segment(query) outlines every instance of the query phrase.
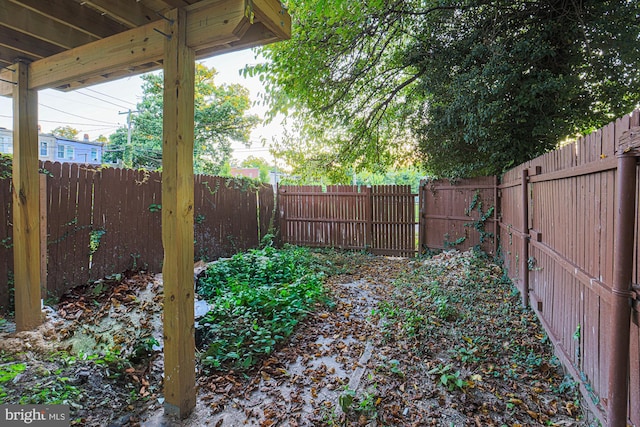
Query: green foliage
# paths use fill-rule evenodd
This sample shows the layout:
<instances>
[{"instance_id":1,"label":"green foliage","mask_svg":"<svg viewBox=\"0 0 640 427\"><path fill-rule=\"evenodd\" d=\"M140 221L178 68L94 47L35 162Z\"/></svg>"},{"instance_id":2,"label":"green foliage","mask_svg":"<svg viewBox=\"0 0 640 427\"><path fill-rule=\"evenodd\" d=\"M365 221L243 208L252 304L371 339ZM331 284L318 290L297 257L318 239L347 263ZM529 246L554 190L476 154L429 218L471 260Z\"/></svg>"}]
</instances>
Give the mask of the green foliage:
<instances>
[{"instance_id":1,"label":"green foliage","mask_svg":"<svg viewBox=\"0 0 640 427\"><path fill-rule=\"evenodd\" d=\"M97 250L99 247L101 239L104 234L106 234L106 230L102 229L98 229L96 230L92 230L90 233L90 239L89 244L90 254L94 254Z\"/></svg>"},{"instance_id":2,"label":"green foliage","mask_svg":"<svg viewBox=\"0 0 640 427\"><path fill-rule=\"evenodd\" d=\"M216 175L231 156L231 148L232 140L248 144L251 129L258 123L258 117L246 114L250 106L248 90L240 85L216 85L214 81L216 70L197 63L195 83L194 165L194 172ZM127 127L122 127L110 136L110 143L107 147L104 156L104 162L112 162L116 160L123 160L126 167L153 169L160 169L162 162L163 94L163 74L153 73L143 75L143 98L137 106L138 113L132 115L132 125L131 146L127 146Z\"/></svg>"},{"instance_id":3,"label":"green foliage","mask_svg":"<svg viewBox=\"0 0 640 427\"><path fill-rule=\"evenodd\" d=\"M294 20L291 40L263 47L260 52L268 61L244 70L248 75L260 75L268 90L264 100L273 116L285 112L295 130L284 138L277 149L284 161L312 170L323 169L340 177L354 168L372 170L415 159L418 147L430 175L454 177L497 173L555 147L559 139L592 130L633 109L639 102L640 69L636 66L640 57L638 16L640 3L626 0L559 2L555 0L511 0L464 2L447 0L389 2L379 1L313 0L301 2L290 0L285 2Z\"/></svg>"},{"instance_id":4,"label":"green foliage","mask_svg":"<svg viewBox=\"0 0 640 427\"><path fill-rule=\"evenodd\" d=\"M313 259L308 249L291 247L280 250L268 246L262 249L236 255L227 260L220 260L207 268L205 276L198 282L197 292L212 304L212 308L197 325L197 334L200 347L204 349L203 364L212 369L228 369L247 370L262 357L271 353L279 343L292 334L296 325L313 309L316 303L326 299L321 274L313 273L312 265Z\"/></svg>"},{"instance_id":5,"label":"green foliage","mask_svg":"<svg viewBox=\"0 0 640 427\"><path fill-rule=\"evenodd\" d=\"M348 413L352 408L353 402L356 395L356 391L348 388L338 397L338 402L341 408L344 413Z\"/></svg>"},{"instance_id":6,"label":"green foliage","mask_svg":"<svg viewBox=\"0 0 640 427\"><path fill-rule=\"evenodd\" d=\"M274 169L265 159L252 156L250 156L241 162L241 167L250 168L255 167L259 169L259 178L262 183L268 184L270 181L269 172Z\"/></svg>"},{"instance_id":7,"label":"green foliage","mask_svg":"<svg viewBox=\"0 0 640 427\"><path fill-rule=\"evenodd\" d=\"M19 404L64 404L68 405L69 403L77 400L81 393L80 387L70 384L71 378L62 376L50 376L44 383L39 383L25 394L20 397Z\"/></svg>"},{"instance_id":8,"label":"green foliage","mask_svg":"<svg viewBox=\"0 0 640 427\"><path fill-rule=\"evenodd\" d=\"M13 380L16 376L25 371L26 367L26 363L11 363L9 364L5 364L2 366L0 366L0 383L4 383Z\"/></svg>"},{"instance_id":9,"label":"green foliage","mask_svg":"<svg viewBox=\"0 0 640 427\"><path fill-rule=\"evenodd\" d=\"M0 179L10 179L12 174L12 156L0 153Z\"/></svg>"},{"instance_id":10,"label":"green foliage","mask_svg":"<svg viewBox=\"0 0 640 427\"><path fill-rule=\"evenodd\" d=\"M76 140L79 133L78 130L68 125L63 126L59 126L54 129L50 132L55 136L66 139L71 140Z\"/></svg>"},{"instance_id":11,"label":"green foliage","mask_svg":"<svg viewBox=\"0 0 640 427\"><path fill-rule=\"evenodd\" d=\"M459 390L463 390L470 385L464 378L460 371L453 371L452 365L443 365L441 364L434 368L427 373L439 376L439 382L450 391Z\"/></svg>"},{"instance_id":12,"label":"green foliage","mask_svg":"<svg viewBox=\"0 0 640 427\"><path fill-rule=\"evenodd\" d=\"M407 167L391 169L381 173L366 171L359 172L356 176L356 182L360 185L410 185L412 193L418 193L420 182L425 176L425 172L419 168L414 166L407 166Z\"/></svg>"},{"instance_id":13,"label":"green foliage","mask_svg":"<svg viewBox=\"0 0 640 427\"><path fill-rule=\"evenodd\" d=\"M480 243L484 243L488 239L495 238L494 233L486 231L485 227L486 221L492 217L495 211L495 206L491 206L485 213L483 210L483 204L480 198L480 191L476 190L469 206L465 211L465 213L468 217L474 209L477 210L479 216L475 221L468 223L464 223L465 227L469 227L475 229L479 234Z\"/></svg>"}]
</instances>

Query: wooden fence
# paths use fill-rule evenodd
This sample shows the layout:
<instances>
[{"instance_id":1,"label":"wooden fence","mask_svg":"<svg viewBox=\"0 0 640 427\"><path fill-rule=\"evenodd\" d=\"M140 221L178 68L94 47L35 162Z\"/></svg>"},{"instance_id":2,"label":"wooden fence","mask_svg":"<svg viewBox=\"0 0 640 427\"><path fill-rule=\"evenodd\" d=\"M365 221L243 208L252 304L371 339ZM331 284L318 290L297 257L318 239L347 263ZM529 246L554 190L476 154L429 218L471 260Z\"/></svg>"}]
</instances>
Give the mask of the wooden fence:
<instances>
[{"instance_id":1,"label":"wooden fence","mask_svg":"<svg viewBox=\"0 0 640 427\"><path fill-rule=\"evenodd\" d=\"M140 269L155 272L162 271L163 249L161 235L161 173L109 168L96 168L78 164L46 162L43 166L47 171L46 182L47 191L40 201L46 208L47 268L45 297L57 297L72 287L116 273ZM245 181L206 176L195 176L194 213L195 251L196 259L210 260L258 246L260 238L269 231L269 225L273 223L274 195L271 186L248 188ZM9 284L13 267L11 236L11 179L0 179L0 307L6 309L9 301Z\"/></svg>"},{"instance_id":2,"label":"wooden fence","mask_svg":"<svg viewBox=\"0 0 640 427\"><path fill-rule=\"evenodd\" d=\"M540 318L560 357L581 385L582 392L592 409L603 421L609 408L610 386L609 370L611 358L616 358L611 339L614 334L627 333L615 328L609 321L616 315L613 304L624 292L614 291L614 262L633 255L633 281L637 296L639 278L638 210L635 206L635 223L628 227L629 236L634 236L633 254L615 253L616 243L614 235L615 217L621 206L615 195L618 187L617 171L620 139L630 128L640 125L640 112L636 111L585 137L515 168L505 174L500 187L502 203L500 233L502 252L509 275ZM633 425L640 425L640 329L638 325L638 305L635 299L630 327L630 372L628 421ZM635 165L636 181L640 182L639 171ZM615 387L621 386L624 393L625 384L616 383ZM636 185L635 194L640 194Z\"/></svg>"},{"instance_id":3,"label":"wooden fence","mask_svg":"<svg viewBox=\"0 0 640 427\"><path fill-rule=\"evenodd\" d=\"M473 247L478 247L490 254L494 254L497 249L497 219L499 210L497 192L497 177L479 177L470 179L462 179L454 182L447 180L422 181L420 187L420 212L419 245L422 251L429 249L449 249L454 248L463 250Z\"/></svg>"},{"instance_id":4,"label":"wooden fence","mask_svg":"<svg viewBox=\"0 0 640 427\"><path fill-rule=\"evenodd\" d=\"M367 250L374 254L400 256L414 256L416 252L416 233L415 194L412 195L410 186L382 186L362 187L360 186L327 186L325 191L319 186L281 186L278 193L278 203L280 215L280 230L282 241L286 243L315 247L331 247L361 250Z\"/></svg>"}]
</instances>

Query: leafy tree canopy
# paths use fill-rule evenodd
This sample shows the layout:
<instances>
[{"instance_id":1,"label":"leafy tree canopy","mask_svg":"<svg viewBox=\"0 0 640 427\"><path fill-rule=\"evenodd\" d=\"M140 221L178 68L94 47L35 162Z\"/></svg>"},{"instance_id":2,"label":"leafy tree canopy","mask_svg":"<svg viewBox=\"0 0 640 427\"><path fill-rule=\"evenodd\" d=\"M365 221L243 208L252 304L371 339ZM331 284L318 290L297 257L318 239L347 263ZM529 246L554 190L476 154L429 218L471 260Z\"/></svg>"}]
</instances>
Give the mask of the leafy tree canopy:
<instances>
[{"instance_id":1,"label":"leafy tree canopy","mask_svg":"<svg viewBox=\"0 0 640 427\"><path fill-rule=\"evenodd\" d=\"M369 169L384 168L419 152L430 175L453 177L498 173L555 147L559 139L592 130L635 108L640 100L640 67L640 3L634 0L377 0L364 2L345 0L290 0L286 3L293 18L292 39L262 48L265 63L245 69L247 74L258 74L264 80L268 92L264 99L273 114L285 113L300 127L297 138L284 139L280 148L281 156L299 167L312 164L331 170ZM302 153L300 142L312 147Z\"/></svg>"},{"instance_id":2,"label":"leafy tree canopy","mask_svg":"<svg viewBox=\"0 0 640 427\"><path fill-rule=\"evenodd\" d=\"M76 140L79 133L78 130L68 125L64 126L59 126L52 130L52 135L62 138L70 140Z\"/></svg>"},{"instance_id":3,"label":"leafy tree canopy","mask_svg":"<svg viewBox=\"0 0 640 427\"><path fill-rule=\"evenodd\" d=\"M236 141L248 144L251 129L260 121L257 116L247 114L250 104L248 90L240 85L215 85L214 80L216 70L197 63L195 80L194 169L196 173L217 174L230 159L232 142ZM143 76L143 97L137 108L138 112L132 116L131 146L127 146L128 129L124 127L118 129L110 137L110 142L104 161L124 160L125 166L138 168L157 169L161 167L162 157L163 93L163 74L148 74Z\"/></svg>"},{"instance_id":4,"label":"leafy tree canopy","mask_svg":"<svg viewBox=\"0 0 640 427\"><path fill-rule=\"evenodd\" d=\"M265 183L269 183L270 179L269 175L270 171L274 169L272 165L270 165L268 161L260 157L249 156L240 163L240 166L246 168L259 168L259 178L261 182Z\"/></svg>"}]
</instances>

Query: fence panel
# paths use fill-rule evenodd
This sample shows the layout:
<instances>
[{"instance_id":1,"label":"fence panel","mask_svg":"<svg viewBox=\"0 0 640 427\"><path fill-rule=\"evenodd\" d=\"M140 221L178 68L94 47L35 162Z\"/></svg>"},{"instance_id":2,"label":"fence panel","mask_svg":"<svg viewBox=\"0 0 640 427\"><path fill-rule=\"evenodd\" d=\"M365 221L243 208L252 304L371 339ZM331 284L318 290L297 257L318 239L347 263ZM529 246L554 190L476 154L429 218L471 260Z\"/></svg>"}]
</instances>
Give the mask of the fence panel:
<instances>
[{"instance_id":1,"label":"fence panel","mask_svg":"<svg viewBox=\"0 0 640 427\"><path fill-rule=\"evenodd\" d=\"M556 348L556 352L579 383L587 402L600 419L604 419L607 408L611 332L609 320L612 316L611 305L614 265L614 227L616 207L616 149L618 140L624 132L640 123L640 115L637 111L585 137L506 172L500 186L502 194L501 248L504 262L509 274L522 292L527 292L522 283L528 279L530 301ZM631 325L629 420L636 426L640 422L640 362L638 316L638 303L634 307L634 320ZM511 239L514 235L529 236L527 268L522 272L522 244ZM635 233L635 256L634 283L638 284L638 229L640 225L636 204L636 222L634 230L628 230ZM526 206L518 205L518 196L522 191L523 182L521 176L523 170L527 171L528 177L526 181L528 202ZM525 227L522 222L524 208L528 209L529 220ZM640 195L640 187L635 194Z\"/></svg>"},{"instance_id":2,"label":"fence panel","mask_svg":"<svg viewBox=\"0 0 640 427\"><path fill-rule=\"evenodd\" d=\"M368 250L378 255L414 256L416 251L415 232L415 195L411 193L410 186L376 186L372 187L340 186L326 186L326 192L319 186L280 186L278 197L282 240L286 243L315 247L331 247L360 250Z\"/></svg>"},{"instance_id":3,"label":"fence panel","mask_svg":"<svg viewBox=\"0 0 640 427\"><path fill-rule=\"evenodd\" d=\"M372 238L371 251L375 254L411 257L415 255L416 249L416 228L415 195L411 191L411 187L407 185L384 186L380 185L371 187L372 209Z\"/></svg>"},{"instance_id":4,"label":"fence panel","mask_svg":"<svg viewBox=\"0 0 640 427\"><path fill-rule=\"evenodd\" d=\"M263 207L258 203L262 200L258 194L263 193L263 199L267 204L270 196L273 201L273 191L270 186L264 186L252 187L243 181L227 180L226 178L198 175L195 184L195 225L196 241L195 252L198 259L209 260L231 255L245 249L258 247L260 237L259 216L263 209L268 210L273 204Z\"/></svg>"},{"instance_id":5,"label":"fence panel","mask_svg":"<svg viewBox=\"0 0 640 427\"><path fill-rule=\"evenodd\" d=\"M72 287L128 270L161 271L163 258L161 227L161 174L154 172L95 167L77 164L45 162L42 167L47 170L47 195L41 199L46 206L47 244L47 264L46 287L48 297L57 297ZM273 215L274 193L270 186L247 187L236 181L215 177L195 176L194 223L196 259L211 260L257 246L259 241L258 210L266 231ZM11 178L0 178L0 310L9 311L9 291L13 267L11 234L12 230ZM264 200L264 206L257 204Z\"/></svg>"},{"instance_id":6,"label":"fence panel","mask_svg":"<svg viewBox=\"0 0 640 427\"><path fill-rule=\"evenodd\" d=\"M314 247L331 247L361 250L366 249L369 245L368 229L371 221L367 218L368 206L370 199L370 192L368 188L348 186L327 186L325 193L321 186L281 186L278 193L278 205L280 213L280 230L283 242L293 244Z\"/></svg>"},{"instance_id":7,"label":"fence panel","mask_svg":"<svg viewBox=\"0 0 640 427\"><path fill-rule=\"evenodd\" d=\"M481 248L488 253L495 253L497 245L497 216L499 208L497 194L497 177L491 176L459 180L454 182L447 180L422 181L420 188L420 215L421 219L420 238L420 244L421 250L454 248L463 249L476 246Z\"/></svg>"}]
</instances>

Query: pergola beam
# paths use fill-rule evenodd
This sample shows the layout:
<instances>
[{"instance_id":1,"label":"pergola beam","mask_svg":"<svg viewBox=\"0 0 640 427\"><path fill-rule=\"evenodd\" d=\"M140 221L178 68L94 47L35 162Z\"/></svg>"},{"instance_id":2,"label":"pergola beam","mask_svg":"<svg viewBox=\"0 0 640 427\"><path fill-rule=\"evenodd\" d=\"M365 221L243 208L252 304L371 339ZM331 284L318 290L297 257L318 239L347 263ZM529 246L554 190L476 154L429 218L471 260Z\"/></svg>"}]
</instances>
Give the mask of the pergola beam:
<instances>
[{"instance_id":1,"label":"pergola beam","mask_svg":"<svg viewBox=\"0 0 640 427\"><path fill-rule=\"evenodd\" d=\"M31 330L41 324L41 274L40 265L41 259L40 236L40 187L38 163L38 101L37 92L28 88L28 77L29 67L27 63L18 62L14 65L16 84L13 88L14 130L14 145L12 178L13 190L13 236L14 268L15 310L16 327L18 331Z\"/></svg>"},{"instance_id":2,"label":"pergola beam","mask_svg":"<svg viewBox=\"0 0 640 427\"><path fill-rule=\"evenodd\" d=\"M104 81L109 81L108 75L123 76L116 71L128 70L133 71L137 66L162 61L164 37L160 32L166 21L160 20L44 58L31 63L29 86L34 90L52 88L83 87L76 82L91 81L104 77ZM199 51L207 53L216 46L238 42L251 26L249 19L245 15L244 4L235 0L202 1L186 9L186 35L187 45L195 51L196 57L200 56ZM8 96L12 93L7 87L0 84L0 96ZM256 16L266 15L256 8ZM249 43L254 46L253 40ZM236 49L241 47L236 44ZM288 18L286 14L281 16Z\"/></svg>"},{"instance_id":3,"label":"pergola beam","mask_svg":"<svg viewBox=\"0 0 640 427\"><path fill-rule=\"evenodd\" d=\"M187 44L187 16L185 10L177 9L166 16L173 22L165 24L167 37L164 42L164 77L162 202L162 238L164 250L163 273L164 295L164 354L165 374L164 383L165 411L185 419L196 405L195 382L194 289L193 275L194 255L194 179L193 170L195 53Z\"/></svg>"}]
</instances>

